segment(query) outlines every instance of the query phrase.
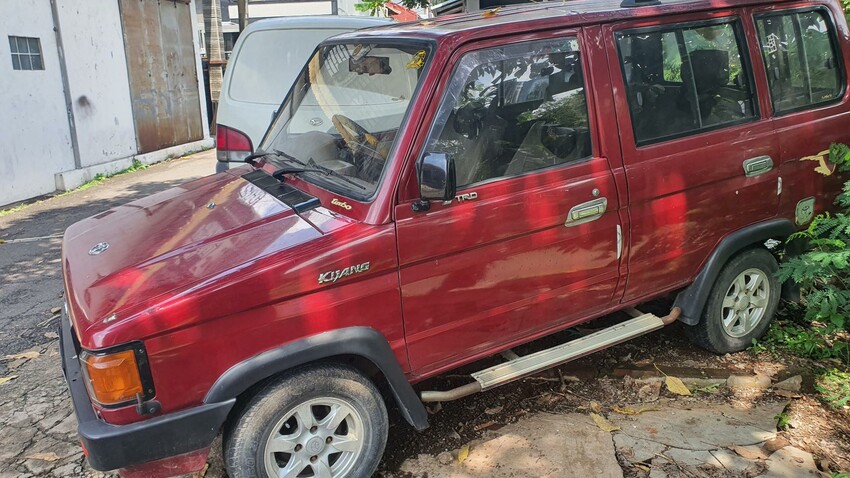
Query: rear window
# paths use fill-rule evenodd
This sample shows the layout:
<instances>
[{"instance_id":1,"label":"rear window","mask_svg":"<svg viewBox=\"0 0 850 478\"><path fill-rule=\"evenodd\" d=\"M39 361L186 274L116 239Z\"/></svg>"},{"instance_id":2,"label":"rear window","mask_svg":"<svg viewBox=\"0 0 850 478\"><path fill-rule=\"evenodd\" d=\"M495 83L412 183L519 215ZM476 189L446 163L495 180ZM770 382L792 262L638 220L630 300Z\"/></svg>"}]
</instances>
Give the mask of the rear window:
<instances>
[{"instance_id":1,"label":"rear window","mask_svg":"<svg viewBox=\"0 0 850 478\"><path fill-rule=\"evenodd\" d=\"M777 113L787 113L834 101L843 94L844 77L835 46L834 27L828 14L822 9L811 11L798 11L773 13L756 17L762 52L765 63L773 105Z\"/></svg>"},{"instance_id":2,"label":"rear window","mask_svg":"<svg viewBox=\"0 0 850 478\"><path fill-rule=\"evenodd\" d=\"M635 136L638 145L645 145L750 121L757 117L750 69L743 55L743 33L737 19L732 18L719 21L673 25L628 31L618 34L617 38Z\"/></svg>"},{"instance_id":3,"label":"rear window","mask_svg":"<svg viewBox=\"0 0 850 478\"><path fill-rule=\"evenodd\" d=\"M279 105L318 44L327 38L350 30L331 29L305 30L271 30L254 32L244 39L237 56L231 59L229 67L233 69L228 90L229 97L234 101L275 105Z\"/></svg>"}]
</instances>

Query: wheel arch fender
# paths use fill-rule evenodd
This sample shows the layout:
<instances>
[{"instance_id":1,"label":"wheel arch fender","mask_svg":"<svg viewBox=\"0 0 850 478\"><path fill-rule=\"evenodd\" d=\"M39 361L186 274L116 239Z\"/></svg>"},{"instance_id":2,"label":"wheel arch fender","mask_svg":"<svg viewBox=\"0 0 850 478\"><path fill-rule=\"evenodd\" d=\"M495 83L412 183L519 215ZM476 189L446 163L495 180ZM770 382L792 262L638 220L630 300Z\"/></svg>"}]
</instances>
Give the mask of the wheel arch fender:
<instances>
[{"instance_id":1,"label":"wheel arch fender","mask_svg":"<svg viewBox=\"0 0 850 478\"><path fill-rule=\"evenodd\" d=\"M679 320L689 325L696 325L701 319L703 310L710 292L719 273L732 256L753 245L766 242L770 239L786 239L796 231L793 222L787 219L773 219L745 227L730 234L720 241L700 271L693 283L678 294L675 300L674 307L681 307L682 313Z\"/></svg>"},{"instance_id":2,"label":"wheel arch fender","mask_svg":"<svg viewBox=\"0 0 850 478\"><path fill-rule=\"evenodd\" d=\"M397 403L402 416L416 429L421 431L428 427L428 416L424 406L419 397L405 376L386 338L378 331L369 327L350 327L330 331L307 337L261 353L232 366L219 377L207 393L204 403L213 403L234 399L256 384L273 376L305 364L331 359L338 357L353 356L369 362L382 374Z\"/></svg>"}]
</instances>

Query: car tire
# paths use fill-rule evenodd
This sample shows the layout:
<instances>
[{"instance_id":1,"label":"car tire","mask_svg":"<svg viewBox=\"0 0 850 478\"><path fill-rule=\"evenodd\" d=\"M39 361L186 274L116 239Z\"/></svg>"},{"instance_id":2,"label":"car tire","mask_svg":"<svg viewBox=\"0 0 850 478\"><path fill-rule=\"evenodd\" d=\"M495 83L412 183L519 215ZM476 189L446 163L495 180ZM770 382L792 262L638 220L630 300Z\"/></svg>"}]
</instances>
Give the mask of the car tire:
<instances>
[{"instance_id":1,"label":"car tire","mask_svg":"<svg viewBox=\"0 0 850 478\"><path fill-rule=\"evenodd\" d=\"M778 270L777 261L770 252L762 248L752 248L744 251L730 259L718 275L712 287L701 318L697 325L685 326L686 333L693 342L710 351L720 354L737 352L745 349L751 345L753 340L761 338L766 332L775 313L780 299L780 284L776 274Z\"/></svg>"},{"instance_id":2,"label":"car tire","mask_svg":"<svg viewBox=\"0 0 850 478\"><path fill-rule=\"evenodd\" d=\"M300 474L333 478L364 478L372 476L379 464L386 444L388 429L387 411L381 394L370 380L357 370L346 366L316 365L274 379L261 388L245 406L226 432L224 442L224 458L230 478L253 478L271 476L296 476Z\"/></svg>"}]
</instances>

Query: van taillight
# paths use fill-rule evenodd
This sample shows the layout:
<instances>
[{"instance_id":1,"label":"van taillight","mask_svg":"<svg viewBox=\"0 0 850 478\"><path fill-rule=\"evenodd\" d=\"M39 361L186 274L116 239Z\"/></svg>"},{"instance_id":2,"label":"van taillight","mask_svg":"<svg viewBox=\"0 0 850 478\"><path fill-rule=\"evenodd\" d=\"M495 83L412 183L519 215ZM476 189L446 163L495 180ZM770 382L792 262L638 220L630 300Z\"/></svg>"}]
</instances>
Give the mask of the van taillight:
<instances>
[{"instance_id":1,"label":"van taillight","mask_svg":"<svg viewBox=\"0 0 850 478\"><path fill-rule=\"evenodd\" d=\"M241 132L223 125L217 125L217 131L216 135L217 143L217 160L227 162L242 162L253 150L253 146L249 137Z\"/></svg>"}]
</instances>

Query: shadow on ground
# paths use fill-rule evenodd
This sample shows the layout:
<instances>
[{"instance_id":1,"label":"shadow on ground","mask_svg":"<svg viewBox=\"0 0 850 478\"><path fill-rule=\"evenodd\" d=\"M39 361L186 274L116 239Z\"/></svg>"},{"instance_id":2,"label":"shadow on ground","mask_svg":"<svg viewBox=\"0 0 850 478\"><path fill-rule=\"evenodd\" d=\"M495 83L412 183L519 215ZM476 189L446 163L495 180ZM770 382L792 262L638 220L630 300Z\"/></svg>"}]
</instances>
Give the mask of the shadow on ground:
<instances>
[{"instance_id":1,"label":"shadow on ground","mask_svg":"<svg viewBox=\"0 0 850 478\"><path fill-rule=\"evenodd\" d=\"M188 158L164 162L134 173L117 176L88 189L51 197L0 217L0 289L0 328L3 332L3 339L0 343L0 356L19 352L43 341L46 334L59 332L56 310L62 305L61 252L61 236L67 227L76 222L122 204L177 186L189 180L208 175L214 171L214 158L209 151ZM6 367L0 361L0 374L4 373Z\"/></svg>"}]
</instances>

